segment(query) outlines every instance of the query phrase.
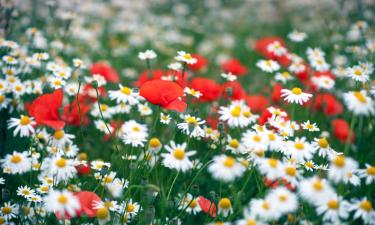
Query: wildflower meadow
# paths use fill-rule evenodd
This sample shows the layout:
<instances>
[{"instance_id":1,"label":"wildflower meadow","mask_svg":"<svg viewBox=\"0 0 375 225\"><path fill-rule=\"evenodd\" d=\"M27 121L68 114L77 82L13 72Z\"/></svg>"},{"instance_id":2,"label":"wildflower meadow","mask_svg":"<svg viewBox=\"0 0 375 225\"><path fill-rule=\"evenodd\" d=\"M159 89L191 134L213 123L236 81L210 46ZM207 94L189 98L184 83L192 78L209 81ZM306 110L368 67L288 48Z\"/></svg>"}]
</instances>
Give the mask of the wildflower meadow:
<instances>
[{"instance_id":1,"label":"wildflower meadow","mask_svg":"<svg viewBox=\"0 0 375 225\"><path fill-rule=\"evenodd\" d=\"M367 0L101 0L0 0L0 224L121 225L308 225L312 224L343 225L375 224L375 0Z\"/></svg>"}]
</instances>

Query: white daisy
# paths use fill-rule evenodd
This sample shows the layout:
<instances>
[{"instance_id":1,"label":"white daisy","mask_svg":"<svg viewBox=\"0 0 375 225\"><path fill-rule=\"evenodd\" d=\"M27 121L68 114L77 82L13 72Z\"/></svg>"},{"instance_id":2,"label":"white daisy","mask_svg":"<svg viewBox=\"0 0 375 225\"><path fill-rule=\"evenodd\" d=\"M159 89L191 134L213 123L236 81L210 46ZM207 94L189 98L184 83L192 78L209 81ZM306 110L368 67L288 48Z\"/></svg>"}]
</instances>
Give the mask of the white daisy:
<instances>
[{"instance_id":1,"label":"white daisy","mask_svg":"<svg viewBox=\"0 0 375 225\"><path fill-rule=\"evenodd\" d=\"M280 69L280 65L275 61L271 60L259 60L256 64L256 66L260 68L262 70L266 72L267 72L271 73L276 71Z\"/></svg>"},{"instance_id":2,"label":"white daisy","mask_svg":"<svg viewBox=\"0 0 375 225\"><path fill-rule=\"evenodd\" d=\"M13 174L17 174L17 173L21 174L27 172L31 169L31 160L27 152L19 152L13 151L13 153L11 154L7 154L4 159L1 160L3 169L7 169L11 170L9 172Z\"/></svg>"},{"instance_id":3,"label":"white daisy","mask_svg":"<svg viewBox=\"0 0 375 225\"><path fill-rule=\"evenodd\" d=\"M350 91L352 92L344 93L343 95L344 101L348 109L354 113L356 115L363 115L367 116L375 113L375 104L373 100L369 97L365 91Z\"/></svg>"},{"instance_id":4,"label":"white daisy","mask_svg":"<svg viewBox=\"0 0 375 225\"><path fill-rule=\"evenodd\" d=\"M215 156L212 163L208 166L208 170L215 179L229 183L229 182L233 182L236 178L241 177L245 170L245 169L234 157L225 155L218 155L220 156Z\"/></svg>"},{"instance_id":5,"label":"white daisy","mask_svg":"<svg viewBox=\"0 0 375 225\"><path fill-rule=\"evenodd\" d=\"M21 115L21 117L19 118L12 118L8 120L8 128L14 128L15 126L15 130L13 131L13 135L16 136L20 133L20 137L28 137L32 135L35 131L33 127L37 123L33 120L35 119L32 117Z\"/></svg>"},{"instance_id":6,"label":"white daisy","mask_svg":"<svg viewBox=\"0 0 375 225\"><path fill-rule=\"evenodd\" d=\"M53 190L54 191L50 191L48 195L43 199L45 204L45 207L47 211L59 214L59 215L64 218L67 214L71 217L75 216L77 211L81 208L79 201L72 193L66 190L61 191Z\"/></svg>"},{"instance_id":7,"label":"white daisy","mask_svg":"<svg viewBox=\"0 0 375 225\"><path fill-rule=\"evenodd\" d=\"M169 153L163 153L161 154L163 158L163 165L169 168L178 170L179 171L185 172L191 169L192 169L193 165L189 157L197 153L195 152L197 151L186 151L187 143L177 144L173 141L172 142L171 140L170 145L166 145L165 148L168 152Z\"/></svg>"},{"instance_id":8,"label":"white daisy","mask_svg":"<svg viewBox=\"0 0 375 225\"><path fill-rule=\"evenodd\" d=\"M312 96L312 94L304 93L300 88L296 87L295 86L292 90L286 89L282 89L281 92L281 97L283 97L285 101L289 102L290 103L297 103L301 105L309 100Z\"/></svg>"},{"instance_id":9,"label":"white daisy","mask_svg":"<svg viewBox=\"0 0 375 225\"><path fill-rule=\"evenodd\" d=\"M157 56L155 52L156 51L151 50L147 50L144 52L139 52L138 54L138 58L142 60L148 60L155 59Z\"/></svg>"},{"instance_id":10,"label":"white daisy","mask_svg":"<svg viewBox=\"0 0 375 225\"><path fill-rule=\"evenodd\" d=\"M302 42L307 38L307 34L306 33L295 30L292 31L292 32L288 34L288 37L291 41L296 42Z\"/></svg>"},{"instance_id":11,"label":"white daisy","mask_svg":"<svg viewBox=\"0 0 375 225\"><path fill-rule=\"evenodd\" d=\"M111 90L107 93L109 93L109 98L112 100L116 100L116 103L129 103L130 105L134 105L138 103L139 93L128 87L119 84L119 90L113 91Z\"/></svg>"},{"instance_id":12,"label":"white daisy","mask_svg":"<svg viewBox=\"0 0 375 225\"><path fill-rule=\"evenodd\" d=\"M194 138L201 137L202 137L206 134L201 126L205 123L205 121L197 117L196 117L189 115L183 115L181 116L184 120L184 122L178 123L177 126L182 132L192 137L196 137Z\"/></svg>"},{"instance_id":13,"label":"white daisy","mask_svg":"<svg viewBox=\"0 0 375 225\"><path fill-rule=\"evenodd\" d=\"M183 51L178 51L177 54L178 55L174 58L178 61L183 62L189 64L195 64L197 61L198 60L194 58L191 56L192 55Z\"/></svg>"}]
</instances>

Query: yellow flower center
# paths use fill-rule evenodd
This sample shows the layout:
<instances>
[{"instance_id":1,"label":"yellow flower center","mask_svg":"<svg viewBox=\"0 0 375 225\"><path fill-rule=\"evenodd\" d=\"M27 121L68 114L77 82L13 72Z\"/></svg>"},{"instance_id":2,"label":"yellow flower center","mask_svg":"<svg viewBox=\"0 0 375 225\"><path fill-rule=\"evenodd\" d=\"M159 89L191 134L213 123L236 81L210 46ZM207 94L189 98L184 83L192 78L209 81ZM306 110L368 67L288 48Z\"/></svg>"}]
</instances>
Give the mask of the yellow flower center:
<instances>
[{"instance_id":1,"label":"yellow flower center","mask_svg":"<svg viewBox=\"0 0 375 225\"><path fill-rule=\"evenodd\" d=\"M129 213L134 211L135 210L135 206L134 205L129 203L127 206L127 212L129 212Z\"/></svg>"},{"instance_id":2,"label":"yellow flower center","mask_svg":"<svg viewBox=\"0 0 375 225\"><path fill-rule=\"evenodd\" d=\"M256 221L251 219L250 219L246 221L246 225L256 225Z\"/></svg>"},{"instance_id":3,"label":"yellow flower center","mask_svg":"<svg viewBox=\"0 0 375 225\"><path fill-rule=\"evenodd\" d=\"M233 148L238 148L239 147L239 143L237 139L233 139L229 142L229 146Z\"/></svg>"},{"instance_id":4,"label":"yellow flower center","mask_svg":"<svg viewBox=\"0 0 375 225\"><path fill-rule=\"evenodd\" d=\"M299 150L303 150L304 148L304 144L302 142L298 142L294 144L295 149Z\"/></svg>"},{"instance_id":5,"label":"yellow flower center","mask_svg":"<svg viewBox=\"0 0 375 225\"><path fill-rule=\"evenodd\" d=\"M189 116L184 120L189 124L192 124L197 125L197 121L196 118Z\"/></svg>"},{"instance_id":6,"label":"yellow flower center","mask_svg":"<svg viewBox=\"0 0 375 225\"><path fill-rule=\"evenodd\" d=\"M103 220L107 218L109 214L109 210L105 207L104 207L97 209L96 213L96 217L100 220Z\"/></svg>"},{"instance_id":7,"label":"yellow flower center","mask_svg":"<svg viewBox=\"0 0 375 225\"><path fill-rule=\"evenodd\" d=\"M328 140L327 142L326 138L321 138L320 140L319 138L318 145L322 148L327 148L328 146Z\"/></svg>"},{"instance_id":8,"label":"yellow flower center","mask_svg":"<svg viewBox=\"0 0 375 225\"><path fill-rule=\"evenodd\" d=\"M26 189L24 190L22 190L21 193L26 196L30 195L30 191Z\"/></svg>"},{"instance_id":9,"label":"yellow flower center","mask_svg":"<svg viewBox=\"0 0 375 225\"><path fill-rule=\"evenodd\" d=\"M15 88L15 89L17 92L21 92L22 90L22 86L17 85Z\"/></svg>"},{"instance_id":10,"label":"yellow flower center","mask_svg":"<svg viewBox=\"0 0 375 225\"><path fill-rule=\"evenodd\" d=\"M261 137L259 135L255 135L253 138L253 141L257 142L261 142Z\"/></svg>"},{"instance_id":11,"label":"yellow flower center","mask_svg":"<svg viewBox=\"0 0 375 225\"><path fill-rule=\"evenodd\" d=\"M104 179L104 183L111 183L113 180L114 179L110 176L106 176Z\"/></svg>"},{"instance_id":12,"label":"yellow flower center","mask_svg":"<svg viewBox=\"0 0 375 225\"><path fill-rule=\"evenodd\" d=\"M362 71L358 69L357 68L354 72L354 74L358 76L362 76Z\"/></svg>"},{"instance_id":13,"label":"yellow flower center","mask_svg":"<svg viewBox=\"0 0 375 225\"><path fill-rule=\"evenodd\" d=\"M291 77L289 76L291 75L287 72L283 72L281 75L285 78Z\"/></svg>"},{"instance_id":14,"label":"yellow flower center","mask_svg":"<svg viewBox=\"0 0 375 225\"><path fill-rule=\"evenodd\" d=\"M55 164L56 166L60 168L64 168L66 166L67 162L64 158L61 158L57 160Z\"/></svg>"},{"instance_id":15,"label":"yellow flower center","mask_svg":"<svg viewBox=\"0 0 375 225\"><path fill-rule=\"evenodd\" d=\"M185 157L185 151L183 149L177 148L179 149L175 149L173 153L173 156L177 159L179 160L183 160Z\"/></svg>"},{"instance_id":16,"label":"yellow flower center","mask_svg":"<svg viewBox=\"0 0 375 225\"><path fill-rule=\"evenodd\" d=\"M250 111L245 111L244 113L243 111L243 116L247 118L248 118L252 115Z\"/></svg>"},{"instance_id":17,"label":"yellow flower center","mask_svg":"<svg viewBox=\"0 0 375 225\"><path fill-rule=\"evenodd\" d=\"M270 158L268 161L269 166L273 167L271 168L276 168L278 164L278 161L276 159Z\"/></svg>"},{"instance_id":18,"label":"yellow flower center","mask_svg":"<svg viewBox=\"0 0 375 225\"><path fill-rule=\"evenodd\" d=\"M276 138L274 134L272 133L268 135L270 141L274 141Z\"/></svg>"},{"instance_id":19,"label":"yellow flower center","mask_svg":"<svg viewBox=\"0 0 375 225\"><path fill-rule=\"evenodd\" d=\"M235 106L231 111L231 115L234 117L239 117L241 114L241 107L239 106Z\"/></svg>"},{"instance_id":20,"label":"yellow flower center","mask_svg":"<svg viewBox=\"0 0 375 225\"><path fill-rule=\"evenodd\" d=\"M375 176L375 167L373 166L371 166L367 168L367 173L370 175Z\"/></svg>"},{"instance_id":21,"label":"yellow flower center","mask_svg":"<svg viewBox=\"0 0 375 225\"><path fill-rule=\"evenodd\" d=\"M62 139L63 138L65 134L63 130L56 130L54 134L54 138L58 140Z\"/></svg>"},{"instance_id":22,"label":"yellow flower center","mask_svg":"<svg viewBox=\"0 0 375 225\"><path fill-rule=\"evenodd\" d=\"M183 57L185 60L191 60L193 57L188 53L186 54L184 54Z\"/></svg>"},{"instance_id":23,"label":"yellow flower center","mask_svg":"<svg viewBox=\"0 0 375 225\"><path fill-rule=\"evenodd\" d=\"M140 130L141 129L137 126L136 126L131 129L135 132L139 132Z\"/></svg>"},{"instance_id":24,"label":"yellow flower center","mask_svg":"<svg viewBox=\"0 0 375 225\"><path fill-rule=\"evenodd\" d=\"M318 191L323 189L323 183L319 180L317 180L313 182L313 187L315 190L319 190Z\"/></svg>"},{"instance_id":25,"label":"yellow flower center","mask_svg":"<svg viewBox=\"0 0 375 225\"><path fill-rule=\"evenodd\" d=\"M126 95L130 95L131 93L131 89L127 87L122 87L121 89L121 93L122 93Z\"/></svg>"},{"instance_id":26,"label":"yellow flower center","mask_svg":"<svg viewBox=\"0 0 375 225\"><path fill-rule=\"evenodd\" d=\"M2 211L3 214L8 214L12 213L12 208L10 207L6 206L4 207L3 207L1 211Z\"/></svg>"},{"instance_id":27,"label":"yellow flower center","mask_svg":"<svg viewBox=\"0 0 375 225\"><path fill-rule=\"evenodd\" d=\"M339 202L335 200L331 200L327 202L327 205L329 209L338 209L339 205Z\"/></svg>"},{"instance_id":28,"label":"yellow flower center","mask_svg":"<svg viewBox=\"0 0 375 225\"><path fill-rule=\"evenodd\" d=\"M305 166L309 168L313 168L314 165L313 162L309 161L305 163Z\"/></svg>"},{"instance_id":29,"label":"yellow flower center","mask_svg":"<svg viewBox=\"0 0 375 225\"><path fill-rule=\"evenodd\" d=\"M3 103L5 100L5 96L1 95L0 96L0 103Z\"/></svg>"},{"instance_id":30,"label":"yellow flower center","mask_svg":"<svg viewBox=\"0 0 375 225\"><path fill-rule=\"evenodd\" d=\"M20 123L20 124L24 126L30 124L30 122L31 122L29 117L27 116L21 116Z\"/></svg>"},{"instance_id":31,"label":"yellow flower center","mask_svg":"<svg viewBox=\"0 0 375 225\"><path fill-rule=\"evenodd\" d=\"M157 138L153 138L151 139L150 139L149 143L150 147L155 148L159 147L161 144L159 139Z\"/></svg>"},{"instance_id":32,"label":"yellow flower center","mask_svg":"<svg viewBox=\"0 0 375 225\"><path fill-rule=\"evenodd\" d=\"M62 204L63 205L67 204L68 200L67 196L66 196L62 194L62 196L61 194L58 198L58 202Z\"/></svg>"},{"instance_id":33,"label":"yellow flower center","mask_svg":"<svg viewBox=\"0 0 375 225\"><path fill-rule=\"evenodd\" d=\"M14 164L17 164L21 162L22 160L21 156L17 155L13 155L11 158L11 162Z\"/></svg>"},{"instance_id":34,"label":"yellow flower center","mask_svg":"<svg viewBox=\"0 0 375 225\"><path fill-rule=\"evenodd\" d=\"M345 157L343 156L338 156L333 160L333 164L337 167L340 167L341 168L345 166Z\"/></svg>"},{"instance_id":35,"label":"yellow flower center","mask_svg":"<svg viewBox=\"0 0 375 225\"><path fill-rule=\"evenodd\" d=\"M293 176L293 178L296 174L296 168L294 167L287 167L285 170L286 174L290 176Z\"/></svg>"},{"instance_id":36,"label":"yellow flower center","mask_svg":"<svg viewBox=\"0 0 375 225\"><path fill-rule=\"evenodd\" d=\"M233 157L229 156L224 160L224 161L223 163L225 167L230 168L234 166L236 161L235 160Z\"/></svg>"},{"instance_id":37,"label":"yellow flower center","mask_svg":"<svg viewBox=\"0 0 375 225\"><path fill-rule=\"evenodd\" d=\"M264 201L262 204L262 208L268 210L270 209L270 206L268 202Z\"/></svg>"},{"instance_id":38,"label":"yellow flower center","mask_svg":"<svg viewBox=\"0 0 375 225\"><path fill-rule=\"evenodd\" d=\"M100 108L103 112L107 111L108 107L109 106L105 104L101 104L100 107Z\"/></svg>"},{"instance_id":39,"label":"yellow flower center","mask_svg":"<svg viewBox=\"0 0 375 225\"><path fill-rule=\"evenodd\" d=\"M49 187L47 186L43 186L39 189L44 192L48 192L49 191Z\"/></svg>"},{"instance_id":40,"label":"yellow flower center","mask_svg":"<svg viewBox=\"0 0 375 225\"><path fill-rule=\"evenodd\" d=\"M284 195L282 194L278 196L280 201L282 202L286 202L288 199L287 195Z\"/></svg>"},{"instance_id":41,"label":"yellow flower center","mask_svg":"<svg viewBox=\"0 0 375 225\"><path fill-rule=\"evenodd\" d=\"M353 94L359 102L366 104L365 103L367 102L366 98L362 93L358 91L354 91Z\"/></svg>"},{"instance_id":42,"label":"yellow flower center","mask_svg":"<svg viewBox=\"0 0 375 225\"><path fill-rule=\"evenodd\" d=\"M219 207L223 209L230 209L231 207L231 202L229 198L222 198L219 202Z\"/></svg>"},{"instance_id":43,"label":"yellow flower center","mask_svg":"<svg viewBox=\"0 0 375 225\"><path fill-rule=\"evenodd\" d=\"M61 84L62 84L60 80L55 80L54 82L55 86L61 86Z\"/></svg>"},{"instance_id":44,"label":"yellow flower center","mask_svg":"<svg viewBox=\"0 0 375 225\"><path fill-rule=\"evenodd\" d=\"M360 204L360 208L361 208L366 211L369 212L372 210L372 205L370 201L366 200L362 201Z\"/></svg>"},{"instance_id":45,"label":"yellow flower center","mask_svg":"<svg viewBox=\"0 0 375 225\"><path fill-rule=\"evenodd\" d=\"M292 89L292 93L296 95L298 95L302 94L302 90L299 88L296 87Z\"/></svg>"},{"instance_id":46,"label":"yellow flower center","mask_svg":"<svg viewBox=\"0 0 375 225\"><path fill-rule=\"evenodd\" d=\"M189 205L190 208L195 208L198 204L196 200L192 200L190 204Z\"/></svg>"}]
</instances>

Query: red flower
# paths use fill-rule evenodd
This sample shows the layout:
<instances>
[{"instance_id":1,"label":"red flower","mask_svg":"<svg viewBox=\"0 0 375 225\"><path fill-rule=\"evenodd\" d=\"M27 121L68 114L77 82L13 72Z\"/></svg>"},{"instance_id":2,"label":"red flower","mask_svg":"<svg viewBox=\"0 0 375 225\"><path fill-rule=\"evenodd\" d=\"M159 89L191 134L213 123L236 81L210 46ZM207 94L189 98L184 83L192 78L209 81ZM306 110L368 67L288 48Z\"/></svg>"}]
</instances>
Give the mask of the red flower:
<instances>
[{"instance_id":1,"label":"red flower","mask_svg":"<svg viewBox=\"0 0 375 225\"><path fill-rule=\"evenodd\" d=\"M246 96L247 95L245 90L244 89L238 81L229 81L224 84L222 89L223 91L224 97L227 98L227 89L230 88L232 89L231 99L235 100L244 99Z\"/></svg>"},{"instance_id":2,"label":"red flower","mask_svg":"<svg viewBox=\"0 0 375 225\"><path fill-rule=\"evenodd\" d=\"M281 84L277 83L273 86L273 91L271 97L271 98L274 103L278 103L281 99L281 91L283 88Z\"/></svg>"},{"instance_id":3,"label":"red flower","mask_svg":"<svg viewBox=\"0 0 375 225\"><path fill-rule=\"evenodd\" d=\"M272 113L267 109L264 109L262 113L258 119L258 121L259 125L263 125L272 117ZM287 116L283 117L285 120L289 120L289 118L290 117ZM279 109L279 110L286 113L286 111L280 108Z\"/></svg>"},{"instance_id":4,"label":"red flower","mask_svg":"<svg viewBox=\"0 0 375 225\"><path fill-rule=\"evenodd\" d=\"M140 88L140 95L145 98L151 103L155 105L158 105L166 109L180 111L178 112L183 112L187 106L186 103L179 99L184 95L183 89L177 84L171 81L159 80L151 80L143 84Z\"/></svg>"},{"instance_id":5,"label":"red flower","mask_svg":"<svg viewBox=\"0 0 375 225\"><path fill-rule=\"evenodd\" d=\"M306 85L306 84L309 80L310 75L311 71L311 69L307 64L303 63L305 67L305 69L297 73L295 73L296 77L303 83Z\"/></svg>"},{"instance_id":6,"label":"red flower","mask_svg":"<svg viewBox=\"0 0 375 225\"><path fill-rule=\"evenodd\" d=\"M78 175L86 175L90 174L91 170L90 165L87 163L83 164L79 164L75 166L76 169L78 173Z\"/></svg>"},{"instance_id":7,"label":"red flower","mask_svg":"<svg viewBox=\"0 0 375 225\"><path fill-rule=\"evenodd\" d=\"M204 56L197 54L192 54L190 55L194 58L198 60L197 61L195 64L187 64L187 66L190 70L197 71L201 70L205 68L206 68L207 64L207 60Z\"/></svg>"},{"instance_id":8,"label":"red flower","mask_svg":"<svg viewBox=\"0 0 375 225\"><path fill-rule=\"evenodd\" d=\"M50 94L45 94L38 97L33 101L29 107L29 114L34 117L38 125L45 125L57 130L63 129L66 123L60 119L59 108L62 104L63 96L63 89L59 89Z\"/></svg>"},{"instance_id":9,"label":"red flower","mask_svg":"<svg viewBox=\"0 0 375 225\"><path fill-rule=\"evenodd\" d=\"M323 93L325 94L321 94L317 95L313 104L313 106L314 110L321 111L322 111L328 116L333 116L341 114L343 111L343 107L341 103L337 100L335 96L329 93Z\"/></svg>"},{"instance_id":10,"label":"red flower","mask_svg":"<svg viewBox=\"0 0 375 225\"><path fill-rule=\"evenodd\" d=\"M266 109L268 107L269 103L268 99L265 96L261 95L249 95L246 97L246 101L251 110L251 111L259 113Z\"/></svg>"},{"instance_id":11,"label":"red flower","mask_svg":"<svg viewBox=\"0 0 375 225\"><path fill-rule=\"evenodd\" d=\"M120 81L118 74L115 69L114 69L108 64L104 62L99 62L92 64L92 65L90 69L92 75L94 74L98 74L104 77L107 81L107 82L116 83Z\"/></svg>"},{"instance_id":12,"label":"red flower","mask_svg":"<svg viewBox=\"0 0 375 225\"><path fill-rule=\"evenodd\" d=\"M261 54L267 58L272 58L272 56L268 50L268 45L277 41L279 42L281 46L285 47L285 43L283 39L279 37L275 36L268 36L270 37L265 37L257 40L255 44L254 49L255 51Z\"/></svg>"},{"instance_id":13,"label":"red flower","mask_svg":"<svg viewBox=\"0 0 375 225\"><path fill-rule=\"evenodd\" d=\"M144 70L146 71L142 72L138 80L138 81L135 82L135 86L141 87L145 82L152 80L162 80L162 77L165 76L170 76L174 77L177 81L175 82L178 84L182 87L184 87L187 85L187 81L188 75L186 71L185 70L184 79L182 79L182 71L178 71L177 73L174 71L169 70L165 71L161 70L153 70L151 73L152 77L147 77L150 75L149 74L148 70Z\"/></svg>"},{"instance_id":14,"label":"red flower","mask_svg":"<svg viewBox=\"0 0 375 225\"><path fill-rule=\"evenodd\" d=\"M346 142L349 137L349 132L351 133L350 142L353 143L355 138L355 135L353 131L350 131L350 129L349 125L345 120L341 119L336 119L331 122L331 126L333 127L333 132L334 136L338 139L343 143L347 143Z\"/></svg>"},{"instance_id":15,"label":"red flower","mask_svg":"<svg viewBox=\"0 0 375 225\"><path fill-rule=\"evenodd\" d=\"M278 179L273 181L269 179L265 178L264 181L264 182L266 186L271 188L273 189L279 186L284 186L288 189L292 191L295 191L295 186L286 180L284 179Z\"/></svg>"},{"instance_id":16,"label":"red flower","mask_svg":"<svg viewBox=\"0 0 375 225\"><path fill-rule=\"evenodd\" d=\"M242 76L246 74L247 72L247 68L243 65L242 65L240 61L234 58L229 60L228 60L222 63L221 67L224 72L229 73L229 72L233 74L233 75Z\"/></svg>"},{"instance_id":17,"label":"red flower","mask_svg":"<svg viewBox=\"0 0 375 225\"><path fill-rule=\"evenodd\" d=\"M216 207L215 203L211 202L210 200L203 197L204 196L199 196L198 201L199 205L201 208L203 212L207 213L212 217L216 217Z\"/></svg>"},{"instance_id":18,"label":"red flower","mask_svg":"<svg viewBox=\"0 0 375 225\"><path fill-rule=\"evenodd\" d=\"M221 87L216 81L206 78L198 78L200 77L192 79L192 80L189 86L193 89L202 93L202 95L199 99L199 101L208 102L217 100L220 96L222 88Z\"/></svg>"},{"instance_id":19,"label":"red flower","mask_svg":"<svg viewBox=\"0 0 375 225\"><path fill-rule=\"evenodd\" d=\"M77 103L76 105L76 102L78 101L74 100L71 104L65 106L63 112L62 119L68 124L74 126L87 125L89 124L89 120L86 114L90 109L90 105L79 102L79 108Z\"/></svg>"},{"instance_id":20,"label":"red flower","mask_svg":"<svg viewBox=\"0 0 375 225\"><path fill-rule=\"evenodd\" d=\"M81 207L81 211L80 211L78 216L82 214L83 213L89 217L95 217L96 215L96 209L92 208L95 206L93 206L95 202L100 202L102 201L100 197L93 192L87 191L80 191L82 192L78 192L74 193L75 195L78 199L80 203Z\"/></svg>"}]
</instances>

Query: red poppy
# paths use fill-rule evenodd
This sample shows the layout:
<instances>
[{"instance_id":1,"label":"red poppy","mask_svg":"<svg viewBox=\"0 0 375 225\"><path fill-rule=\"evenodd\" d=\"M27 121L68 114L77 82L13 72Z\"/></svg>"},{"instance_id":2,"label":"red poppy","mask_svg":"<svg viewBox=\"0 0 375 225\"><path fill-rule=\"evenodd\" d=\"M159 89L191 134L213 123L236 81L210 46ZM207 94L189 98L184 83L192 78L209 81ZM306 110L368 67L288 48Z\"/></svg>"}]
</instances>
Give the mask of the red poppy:
<instances>
[{"instance_id":1,"label":"red poppy","mask_svg":"<svg viewBox=\"0 0 375 225\"><path fill-rule=\"evenodd\" d=\"M86 114L90 109L90 105L86 104L82 102L79 102L79 108L77 103L76 105L76 102L78 101L74 100L71 104L65 106L63 112L62 119L68 124L73 126L88 125L90 121Z\"/></svg>"},{"instance_id":2,"label":"red poppy","mask_svg":"<svg viewBox=\"0 0 375 225\"><path fill-rule=\"evenodd\" d=\"M94 203L96 202L100 202L102 201L100 197L93 192L87 191L81 191L79 192L75 192L74 194L78 199L80 203L81 207L81 212L80 210L79 215L84 214L88 216L89 217L95 217L96 215L96 209L94 209Z\"/></svg>"},{"instance_id":3,"label":"red poppy","mask_svg":"<svg viewBox=\"0 0 375 225\"><path fill-rule=\"evenodd\" d=\"M224 61L221 66L221 67L224 72L229 73L229 72L233 74L234 75L238 76L242 76L246 74L248 70L247 69L240 61L234 58L231 59L226 61Z\"/></svg>"},{"instance_id":4,"label":"red poppy","mask_svg":"<svg viewBox=\"0 0 375 225\"><path fill-rule=\"evenodd\" d=\"M269 102L267 98L265 96L261 95L249 95L246 97L246 101L251 110L252 111L258 113L262 112L264 110L269 106Z\"/></svg>"},{"instance_id":5,"label":"red poppy","mask_svg":"<svg viewBox=\"0 0 375 225\"><path fill-rule=\"evenodd\" d=\"M258 121L259 125L263 125L272 117L272 113L267 109L264 109L262 113L258 119ZM290 117L287 116L283 117L285 120L289 120L289 118ZM279 108L279 110L286 113L286 111L284 110Z\"/></svg>"},{"instance_id":6,"label":"red poppy","mask_svg":"<svg viewBox=\"0 0 375 225\"><path fill-rule=\"evenodd\" d=\"M198 203L203 212L207 213L208 214L212 217L216 217L216 207L215 203L211 202L210 200L203 197L204 196L199 196L198 199Z\"/></svg>"},{"instance_id":7,"label":"red poppy","mask_svg":"<svg viewBox=\"0 0 375 225\"><path fill-rule=\"evenodd\" d=\"M266 186L271 188L274 189L278 187L279 186L284 186L288 189L292 191L295 191L295 186L286 180L284 179L277 179L273 181L269 179L265 178L264 177L264 182Z\"/></svg>"},{"instance_id":8,"label":"red poppy","mask_svg":"<svg viewBox=\"0 0 375 225\"><path fill-rule=\"evenodd\" d=\"M216 117L215 117L210 116L206 118L206 121L208 125L214 129L217 129L219 121L220 120Z\"/></svg>"},{"instance_id":9,"label":"red poppy","mask_svg":"<svg viewBox=\"0 0 375 225\"><path fill-rule=\"evenodd\" d=\"M78 175L86 175L90 174L91 170L90 165L87 163L83 164L79 164L75 166L75 167L77 171Z\"/></svg>"},{"instance_id":10,"label":"red poppy","mask_svg":"<svg viewBox=\"0 0 375 225\"><path fill-rule=\"evenodd\" d=\"M195 64L187 64L187 66L190 70L197 71L201 70L206 68L207 64L207 59L203 56L199 54L191 54L192 57L198 60L197 61Z\"/></svg>"},{"instance_id":11,"label":"red poppy","mask_svg":"<svg viewBox=\"0 0 375 225\"><path fill-rule=\"evenodd\" d=\"M236 100L244 99L246 96L247 95L245 90L238 81L229 81L224 84L223 85L223 89L222 87L224 97L227 98L228 96L227 97L228 88L232 88L231 99Z\"/></svg>"},{"instance_id":12,"label":"red poppy","mask_svg":"<svg viewBox=\"0 0 375 225\"><path fill-rule=\"evenodd\" d=\"M343 107L341 103L339 102L335 96L329 93L325 93L323 94L318 94L315 99L313 103L313 106L314 110L321 111L322 111L328 116L333 116L341 114L343 111Z\"/></svg>"},{"instance_id":13,"label":"red poppy","mask_svg":"<svg viewBox=\"0 0 375 225\"><path fill-rule=\"evenodd\" d=\"M34 117L38 125L45 125L58 130L63 129L65 125L64 121L60 119L59 111L58 111L62 104L63 96L63 89L59 89L50 94L45 94L38 97L33 101L29 107L29 114Z\"/></svg>"},{"instance_id":14,"label":"red poppy","mask_svg":"<svg viewBox=\"0 0 375 225\"><path fill-rule=\"evenodd\" d=\"M267 58L272 58L272 56L268 50L268 45L277 41L279 42L281 46L285 47L285 43L283 39L279 37L275 36L268 36L270 37L265 37L257 40L255 44L254 49L255 51L261 54Z\"/></svg>"},{"instance_id":15,"label":"red poppy","mask_svg":"<svg viewBox=\"0 0 375 225\"><path fill-rule=\"evenodd\" d=\"M281 84L277 83L273 86L273 91L271 97L272 101L275 103L279 103L279 102L281 99L281 91L283 88Z\"/></svg>"},{"instance_id":16,"label":"red poppy","mask_svg":"<svg viewBox=\"0 0 375 225\"><path fill-rule=\"evenodd\" d=\"M104 77L107 81L107 82L116 83L120 81L117 71L108 64L104 62L99 62L92 64L92 65L90 69L92 75L94 74L98 74Z\"/></svg>"},{"instance_id":17,"label":"red poppy","mask_svg":"<svg viewBox=\"0 0 375 225\"><path fill-rule=\"evenodd\" d=\"M301 71L297 73L295 73L296 77L303 83L306 85L309 80L311 71L312 69L307 64L303 63L305 67L306 68Z\"/></svg>"},{"instance_id":18,"label":"red poppy","mask_svg":"<svg viewBox=\"0 0 375 225\"><path fill-rule=\"evenodd\" d=\"M183 112L187 106L185 102L179 99L184 95L183 89L177 84L175 82L162 80L151 80L143 84L140 88L140 95L145 98L151 103L155 105L158 105L166 109L180 111L178 112Z\"/></svg>"},{"instance_id":19,"label":"red poppy","mask_svg":"<svg viewBox=\"0 0 375 225\"><path fill-rule=\"evenodd\" d=\"M185 87L187 85L187 81L188 75L186 71L185 70L184 79L182 79L182 71L174 72L176 71L169 70L165 71L161 70L153 70L151 73L152 77L149 77L149 73L148 70L144 70L146 71L142 72L138 80L138 81L135 82L135 86L141 87L145 82L152 80L161 80L163 76L171 76L175 78L176 79L176 83L180 85L181 87Z\"/></svg>"},{"instance_id":20,"label":"red poppy","mask_svg":"<svg viewBox=\"0 0 375 225\"><path fill-rule=\"evenodd\" d=\"M198 77L191 80L190 87L191 88L202 93L202 95L199 99L199 101L208 102L217 100L220 96L221 92L221 86L215 81L211 79Z\"/></svg>"},{"instance_id":21,"label":"red poppy","mask_svg":"<svg viewBox=\"0 0 375 225\"><path fill-rule=\"evenodd\" d=\"M350 138L351 139L350 142L353 143L355 138L355 135L353 131L350 131L350 129L349 125L345 120L341 119L336 119L331 122L332 129L333 127L333 132L334 136L342 142L342 143L346 143L349 137L349 133L351 133Z\"/></svg>"}]
</instances>

